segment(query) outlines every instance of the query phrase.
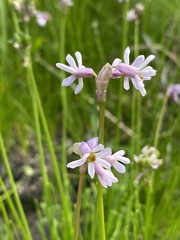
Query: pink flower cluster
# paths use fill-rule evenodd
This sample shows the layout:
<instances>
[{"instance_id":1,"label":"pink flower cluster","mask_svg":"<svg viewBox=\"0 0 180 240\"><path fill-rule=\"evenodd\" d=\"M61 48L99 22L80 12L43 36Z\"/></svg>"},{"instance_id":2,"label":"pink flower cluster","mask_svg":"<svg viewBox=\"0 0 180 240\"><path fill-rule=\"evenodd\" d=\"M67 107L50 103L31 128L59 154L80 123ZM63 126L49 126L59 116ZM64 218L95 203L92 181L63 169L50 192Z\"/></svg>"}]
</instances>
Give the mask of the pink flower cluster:
<instances>
[{"instance_id":1,"label":"pink flower cluster","mask_svg":"<svg viewBox=\"0 0 180 240\"><path fill-rule=\"evenodd\" d=\"M154 55L150 55L145 59L144 55L140 55L136 58L132 64L130 64L129 55L130 57L130 49L131 48L127 47L124 53L124 61L123 63L121 59L117 58L113 61L112 66L112 71L111 78L119 78L124 77L124 87L127 91L130 87L129 82L130 79L136 89L139 90L142 96L145 96L146 94L144 83L145 80L151 80L152 76L156 76L156 70L154 70L151 66L147 66L155 57ZM56 66L61 69L72 74L72 75L65 79L62 83L63 86L70 86L78 77L78 82L79 82L75 90L75 94L79 93L82 90L83 86L83 78L89 78L93 76L97 76L92 68L86 68L86 67L82 65L82 56L80 52L76 52L75 55L78 63L78 67L75 61L71 55L69 53L66 58L66 59L70 66L61 63L57 63Z\"/></svg>"},{"instance_id":2,"label":"pink flower cluster","mask_svg":"<svg viewBox=\"0 0 180 240\"><path fill-rule=\"evenodd\" d=\"M113 154L111 148L104 148L104 145L98 143L99 140L98 137L95 137L86 142L75 143L73 147L73 151L81 157L78 160L68 163L67 167L74 169L74 168L79 167L85 165L87 165L88 173L92 179L93 177L94 179L95 173L96 173L99 180L103 187L106 188L112 185L112 183L118 182L118 180L114 175L111 170L112 165L119 173L124 173L125 171L125 166L121 163L128 164L131 162L128 158L124 157L125 151L121 150Z\"/></svg>"}]
</instances>

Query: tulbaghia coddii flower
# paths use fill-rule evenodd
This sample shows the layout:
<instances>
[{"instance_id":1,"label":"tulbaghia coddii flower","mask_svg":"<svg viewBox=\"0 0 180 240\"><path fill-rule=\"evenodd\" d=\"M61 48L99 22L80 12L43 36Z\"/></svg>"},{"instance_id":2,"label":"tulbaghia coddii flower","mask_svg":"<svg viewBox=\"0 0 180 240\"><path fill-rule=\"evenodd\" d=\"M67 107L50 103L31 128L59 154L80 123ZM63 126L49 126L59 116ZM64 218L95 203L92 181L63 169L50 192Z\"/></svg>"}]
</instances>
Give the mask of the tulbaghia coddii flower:
<instances>
[{"instance_id":1,"label":"tulbaghia coddii flower","mask_svg":"<svg viewBox=\"0 0 180 240\"><path fill-rule=\"evenodd\" d=\"M78 77L78 84L75 89L75 94L77 94L82 90L83 86L83 78L89 78L93 76L94 74L94 73L93 69L89 68L86 68L86 67L82 65L82 57L81 53L77 51L75 54L77 60L78 66L77 65L73 57L69 54L66 57L66 59L70 66L60 63L56 63L56 67L57 67L67 72L72 74L72 75L64 79L62 83L62 86L70 86Z\"/></svg>"},{"instance_id":2,"label":"tulbaghia coddii flower","mask_svg":"<svg viewBox=\"0 0 180 240\"><path fill-rule=\"evenodd\" d=\"M180 84L173 84L169 86L167 90L167 93L168 97L172 96L173 100L177 103L179 104L180 102L180 97L179 99L180 91Z\"/></svg>"},{"instance_id":3,"label":"tulbaghia coddii flower","mask_svg":"<svg viewBox=\"0 0 180 240\"><path fill-rule=\"evenodd\" d=\"M120 159L118 157L121 155L121 160L123 159L122 155L124 155L122 151L121 154L117 154L117 158L114 153L112 156L112 152L111 148L104 148L104 145L100 144L98 144L98 137L90 139L88 142L75 143L73 147L73 151L81 157L80 159L72 162L68 163L67 167L72 168L80 167L81 166L85 164L87 164L88 169L88 173L92 179L93 177L94 179L95 173L96 173L99 180L103 187L107 188L107 187L112 185L113 182L117 182L118 180L113 174L110 170L110 169L113 163L114 165L115 159L118 160ZM119 172L125 172L124 168L122 171L123 166ZM124 157L124 161L128 162ZM120 167L118 167L118 170L120 170Z\"/></svg>"},{"instance_id":4,"label":"tulbaghia coddii flower","mask_svg":"<svg viewBox=\"0 0 180 240\"><path fill-rule=\"evenodd\" d=\"M117 58L113 61L112 66L113 67L120 72L118 76L118 75L117 71L115 76L114 74L114 77L118 77L124 76L124 87L127 91L130 87L129 83L129 79L131 80L135 88L141 92L142 96L146 96L146 92L143 81L146 80L151 80L152 76L155 76L156 74L156 70L155 70L150 66L146 66L156 57L153 55L151 55L146 58L142 55L140 55L136 58L132 64L130 64L129 56L130 54L130 49L131 48L127 47L124 53L124 63L119 59Z\"/></svg>"}]
</instances>

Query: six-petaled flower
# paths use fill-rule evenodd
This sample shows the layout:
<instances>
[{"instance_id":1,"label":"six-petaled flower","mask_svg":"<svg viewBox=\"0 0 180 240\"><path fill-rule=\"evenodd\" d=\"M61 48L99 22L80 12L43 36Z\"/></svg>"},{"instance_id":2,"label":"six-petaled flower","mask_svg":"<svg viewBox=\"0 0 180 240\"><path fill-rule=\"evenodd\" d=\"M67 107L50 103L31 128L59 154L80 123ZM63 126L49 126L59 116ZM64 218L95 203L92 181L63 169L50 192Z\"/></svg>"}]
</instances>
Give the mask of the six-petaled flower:
<instances>
[{"instance_id":1,"label":"six-petaled flower","mask_svg":"<svg viewBox=\"0 0 180 240\"><path fill-rule=\"evenodd\" d=\"M67 72L72 74L72 75L64 79L62 83L62 86L70 86L78 77L78 84L75 89L75 94L77 94L82 90L83 86L83 78L88 78L92 77L95 74L92 68L86 68L86 67L82 65L82 57L81 53L77 51L75 54L77 60L78 66L72 56L69 53L66 57L66 59L70 66L60 63L56 63L56 66L61 69Z\"/></svg>"},{"instance_id":2,"label":"six-petaled flower","mask_svg":"<svg viewBox=\"0 0 180 240\"><path fill-rule=\"evenodd\" d=\"M154 70L151 66L147 66L155 57L156 56L152 55L149 56L145 59L144 55L139 55L130 66L129 54L130 56L130 49L131 48L127 47L124 53L124 64L121 60L121 59L116 58L113 62L112 67L116 68L120 73L119 74L119 78L121 75L124 76L124 87L127 91L130 87L129 84L129 80L130 78L135 88L141 92L142 96L146 96L146 92L143 81L145 80L149 80L154 76L156 75L156 70ZM118 75L117 71L116 74L117 75Z\"/></svg>"}]
</instances>

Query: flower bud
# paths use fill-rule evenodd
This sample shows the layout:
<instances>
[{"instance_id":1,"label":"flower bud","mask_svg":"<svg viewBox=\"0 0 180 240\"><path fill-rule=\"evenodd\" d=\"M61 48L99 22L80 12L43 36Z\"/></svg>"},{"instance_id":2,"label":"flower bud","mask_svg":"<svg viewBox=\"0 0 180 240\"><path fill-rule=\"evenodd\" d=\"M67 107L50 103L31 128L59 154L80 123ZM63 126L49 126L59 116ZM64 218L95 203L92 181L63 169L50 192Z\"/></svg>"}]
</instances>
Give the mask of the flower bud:
<instances>
[{"instance_id":1,"label":"flower bud","mask_svg":"<svg viewBox=\"0 0 180 240\"><path fill-rule=\"evenodd\" d=\"M99 73L96 79L96 90L97 100L98 102L102 102L106 101L107 97L107 90L109 81L111 77L112 68L110 64L108 62L107 64L103 66L103 67Z\"/></svg>"}]
</instances>

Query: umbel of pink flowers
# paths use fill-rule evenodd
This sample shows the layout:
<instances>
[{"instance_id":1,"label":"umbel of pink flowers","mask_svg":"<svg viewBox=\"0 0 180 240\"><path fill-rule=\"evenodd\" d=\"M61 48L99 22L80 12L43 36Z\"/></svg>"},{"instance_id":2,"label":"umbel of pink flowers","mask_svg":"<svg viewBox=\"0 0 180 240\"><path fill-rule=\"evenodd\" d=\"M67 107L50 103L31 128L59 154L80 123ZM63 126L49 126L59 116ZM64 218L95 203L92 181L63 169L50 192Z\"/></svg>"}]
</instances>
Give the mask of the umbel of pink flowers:
<instances>
[{"instance_id":1,"label":"umbel of pink flowers","mask_svg":"<svg viewBox=\"0 0 180 240\"><path fill-rule=\"evenodd\" d=\"M73 147L73 151L81 157L78 160L68 163L67 167L74 169L74 168L79 167L83 167L87 168L89 176L93 179L96 173L100 182L104 188L106 188L112 185L112 183L118 182L118 180L114 175L111 170L111 167L113 167L120 173L124 173L126 169L125 170L125 166L122 164L129 164L130 162L129 158L124 157L125 151L121 150L113 154L111 148L104 148L104 145L98 143L99 140L98 137L95 137L86 142L83 142L75 143Z\"/></svg>"},{"instance_id":2,"label":"umbel of pink flowers","mask_svg":"<svg viewBox=\"0 0 180 240\"><path fill-rule=\"evenodd\" d=\"M118 58L114 60L111 66L111 73L109 79L118 78L124 78L124 89L128 90L130 87L130 80L134 87L139 90L142 96L146 96L145 84L144 86L144 81L149 80L156 75L156 71L152 67L147 65L156 57L153 55L149 55L146 59L143 55L139 55L131 65L129 60L130 54L130 47L126 47L124 54L124 61ZM62 86L70 86L78 78L78 83L75 89L75 94L78 94L82 90L83 86L83 78L89 78L94 76L97 77L97 76L93 69L85 67L82 63L82 57L81 53L77 51L75 54L77 60L77 64L73 58L69 53L66 57L67 63L68 61L69 66L62 63L57 63L56 66L61 69L71 74L71 75L63 80Z\"/></svg>"}]
</instances>

